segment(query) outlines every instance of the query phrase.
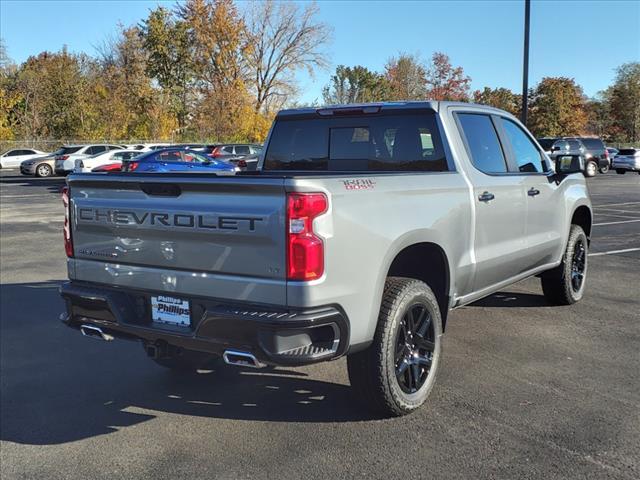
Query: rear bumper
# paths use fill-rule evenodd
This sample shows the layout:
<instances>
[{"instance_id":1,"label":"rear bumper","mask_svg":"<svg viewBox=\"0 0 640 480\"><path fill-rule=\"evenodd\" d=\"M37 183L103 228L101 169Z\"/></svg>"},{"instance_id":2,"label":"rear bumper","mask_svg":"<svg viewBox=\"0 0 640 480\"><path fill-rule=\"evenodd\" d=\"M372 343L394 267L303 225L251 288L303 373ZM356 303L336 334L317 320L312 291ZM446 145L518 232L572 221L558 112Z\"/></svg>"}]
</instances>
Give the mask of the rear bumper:
<instances>
[{"instance_id":1,"label":"rear bumper","mask_svg":"<svg viewBox=\"0 0 640 480\"><path fill-rule=\"evenodd\" d=\"M215 300L177 295L181 299L189 300L191 313L191 327L185 327L154 323L151 319L150 295L171 295L166 292L154 292L106 287L102 285L82 282L67 282L60 287L60 294L65 300L67 311L61 318L67 326L77 329L84 325L97 326L105 333L116 338L141 340L146 344L169 346L221 355L227 350L236 350L250 352L263 363L286 366L304 365L337 358L345 354L349 345L349 323L345 313L339 306L328 306L297 310L284 308L224 303Z\"/></svg>"},{"instance_id":2,"label":"rear bumper","mask_svg":"<svg viewBox=\"0 0 640 480\"><path fill-rule=\"evenodd\" d=\"M616 162L614 159L612 166L613 169L618 169L632 171L640 171L640 169L636 165L629 162Z\"/></svg>"}]
</instances>

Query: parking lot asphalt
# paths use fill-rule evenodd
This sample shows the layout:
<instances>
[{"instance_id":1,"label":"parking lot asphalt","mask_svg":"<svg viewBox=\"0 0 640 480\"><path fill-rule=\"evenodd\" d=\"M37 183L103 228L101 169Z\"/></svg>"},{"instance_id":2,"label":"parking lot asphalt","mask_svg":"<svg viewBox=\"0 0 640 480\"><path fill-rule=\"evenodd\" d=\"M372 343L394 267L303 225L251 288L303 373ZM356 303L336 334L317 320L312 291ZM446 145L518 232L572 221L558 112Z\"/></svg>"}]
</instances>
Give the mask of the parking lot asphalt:
<instances>
[{"instance_id":1,"label":"parking lot asphalt","mask_svg":"<svg viewBox=\"0 0 640 480\"><path fill-rule=\"evenodd\" d=\"M0 173L0 477L4 480L18 478L216 478L306 479L323 478L598 478L640 479L640 175L608 173L588 180L595 212L587 290L583 301L571 307L547 306L537 279L530 279L450 314L444 342L444 363L435 389L424 408L413 415L397 419L375 419L352 400L344 359L303 368L256 371L223 366L192 376L177 376L148 361L140 345L129 341L101 342L86 338L62 325L57 318L64 308L56 289L66 276L62 234L61 179L33 179L6 170Z\"/></svg>"}]
</instances>

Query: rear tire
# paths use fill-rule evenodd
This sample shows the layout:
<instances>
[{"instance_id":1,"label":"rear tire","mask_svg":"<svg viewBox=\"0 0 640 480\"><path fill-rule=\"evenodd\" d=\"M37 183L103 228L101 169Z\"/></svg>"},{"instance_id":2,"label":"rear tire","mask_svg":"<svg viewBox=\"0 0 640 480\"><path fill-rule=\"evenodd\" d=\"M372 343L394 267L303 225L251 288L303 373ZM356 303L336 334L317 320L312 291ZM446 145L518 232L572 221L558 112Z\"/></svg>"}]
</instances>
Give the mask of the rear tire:
<instances>
[{"instance_id":1,"label":"rear tire","mask_svg":"<svg viewBox=\"0 0 640 480\"><path fill-rule=\"evenodd\" d=\"M598 170L598 166L597 165L594 161L588 161L585 167L585 176L588 177L594 177L596 174Z\"/></svg>"},{"instance_id":2,"label":"rear tire","mask_svg":"<svg viewBox=\"0 0 640 480\"><path fill-rule=\"evenodd\" d=\"M366 350L352 354L347 357L348 374L352 386L369 407L386 416L399 416L408 414L416 410L424 403L434 386L441 355L442 322L438 302L431 289L423 282L409 278L389 277L386 282L376 330L373 342Z\"/></svg>"},{"instance_id":3,"label":"rear tire","mask_svg":"<svg viewBox=\"0 0 640 480\"><path fill-rule=\"evenodd\" d=\"M37 166L35 172L36 176L46 178L44 177L49 177L53 175L53 171L51 167L47 164L44 164L44 163Z\"/></svg>"},{"instance_id":4,"label":"rear tire","mask_svg":"<svg viewBox=\"0 0 640 480\"><path fill-rule=\"evenodd\" d=\"M626 172L626 170L622 169L616 169L616 173L619 174L625 174Z\"/></svg>"},{"instance_id":5,"label":"rear tire","mask_svg":"<svg viewBox=\"0 0 640 480\"><path fill-rule=\"evenodd\" d=\"M588 243L586 235L582 228L577 225L571 225L569 237L562 262L559 266L541 275L541 282L544 295L549 302L555 305L570 305L575 303L583 297L585 288L588 263Z\"/></svg>"},{"instance_id":6,"label":"rear tire","mask_svg":"<svg viewBox=\"0 0 640 480\"><path fill-rule=\"evenodd\" d=\"M608 165L606 165L599 168L599 172L602 174L606 174L610 170L610 166Z\"/></svg>"}]
</instances>

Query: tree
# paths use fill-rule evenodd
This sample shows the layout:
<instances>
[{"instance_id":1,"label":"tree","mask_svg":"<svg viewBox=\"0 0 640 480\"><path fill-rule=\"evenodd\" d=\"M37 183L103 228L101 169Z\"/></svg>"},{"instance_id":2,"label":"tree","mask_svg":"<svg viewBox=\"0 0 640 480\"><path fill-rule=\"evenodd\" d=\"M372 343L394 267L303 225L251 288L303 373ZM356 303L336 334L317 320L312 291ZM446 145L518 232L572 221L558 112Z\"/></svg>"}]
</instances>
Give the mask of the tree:
<instances>
[{"instance_id":1,"label":"tree","mask_svg":"<svg viewBox=\"0 0 640 480\"><path fill-rule=\"evenodd\" d=\"M482 91L476 90L473 95L473 101L476 103L490 106L507 111L515 116L519 116L521 109L521 96L512 92L511 90L501 87L493 89L486 87Z\"/></svg>"},{"instance_id":2,"label":"tree","mask_svg":"<svg viewBox=\"0 0 640 480\"><path fill-rule=\"evenodd\" d=\"M15 89L15 77L16 67L7 52L4 40L0 38L0 140L10 140L14 138L15 108L20 103L21 99L20 93Z\"/></svg>"},{"instance_id":3,"label":"tree","mask_svg":"<svg viewBox=\"0 0 640 480\"><path fill-rule=\"evenodd\" d=\"M331 78L329 85L325 86L323 90L323 97L325 104L336 104L359 103L381 101L385 100L389 95L389 85L385 77L362 66L346 67L340 64L336 69L335 73Z\"/></svg>"},{"instance_id":4,"label":"tree","mask_svg":"<svg viewBox=\"0 0 640 480\"><path fill-rule=\"evenodd\" d=\"M269 0L260 2L254 2L247 16L247 25L249 40L251 47L248 51L247 59L250 71L253 92L255 96L255 111L268 113L285 103L295 91L295 72L306 69L311 76L316 68L327 68L328 62L322 49L330 41L331 29L327 24L317 21L318 7L314 2L302 8L293 2L276 2Z\"/></svg>"},{"instance_id":5,"label":"tree","mask_svg":"<svg viewBox=\"0 0 640 480\"><path fill-rule=\"evenodd\" d=\"M179 19L171 12L163 7L158 7L149 14L139 27L139 33L143 45L148 55L146 72L149 76L155 79L171 100L172 107L177 117L179 129L185 129L193 97L194 67L192 38L189 34L189 25L184 21Z\"/></svg>"},{"instance_id":6,"label":"tree","mask_svg":"<svg viewBox=\"0 0 640 480\"><path fill-rule=\"evenodd\" d=\"M402 53L397 57L393 57L388 60L385 66L385 77L388 83L390 91L389 96L391 100L418 100L425 99L427 94L426 81L426 73L425 69L417 55Z\"/></svg>"},{"instance_id":7,"label":"tree","mask_svg":"<svg viewBox=\"0 0 640 480\"><path fill-rule=\"evenodd\" d=\"M426 72L426 85L428 98L432 100L468 101L471 78L465 75L462 67L453 67L448 56L443 53L437 52L433 54L431 64Z\"/></svg>"},{"instance_id":8,"label":"tree","mask_svg":"<svg viewBox=\"0 0 640 480\"><path fill-rule=\"evenodd\" d=\"M614 83L610 88L608 92L609 100L609 115L611 116L613 128L619 133L622 141L636 143L640 138L640 62L633 62L624 64L617 68Z\"/></svg>"},{"instance_id":9,"label":"tree","mask_svg":"<svg viewBox=\"0 0 640 480\"><path fill-rule=\"evenodd\" d=\"M577 85L573 79L562 77L545 77L530 93L530 100L529 129L537 136L568 136L581 134L586 129L587 119L585 98L581 87Z\"/></svg>"},{"instance_id":10,"label":"tree","mask_svg":"<svg viewBox=\"0 0 640 480\"><path fill-rule=\"evenodd\" d=\"M178 13L188 27L189 35L193 49L193 58L198 90L198 107L194 122L195 131L200 137L212 135L216 140L231 139L237 134L240 117L249 99L245 81L247 71L244 59L248 49L246 29L237 9L231 0L188 0L185 5L179 8Z\"/></svg>"}]
</instances>

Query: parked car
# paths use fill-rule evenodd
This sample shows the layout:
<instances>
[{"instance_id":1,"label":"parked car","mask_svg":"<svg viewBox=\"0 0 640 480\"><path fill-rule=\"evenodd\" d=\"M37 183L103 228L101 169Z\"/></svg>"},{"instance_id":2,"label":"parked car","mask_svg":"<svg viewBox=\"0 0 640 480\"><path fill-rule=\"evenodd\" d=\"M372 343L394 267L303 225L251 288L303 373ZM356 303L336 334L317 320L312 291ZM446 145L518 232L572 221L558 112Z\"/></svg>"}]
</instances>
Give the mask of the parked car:
<instances>
[{"instance_id":1,"label":"parked car","mask_svg":"<svg viewBox=\"0 0 640 480\"><path fill-rule=\"evenodd\" d=\"M64 153L62 148L50 154L33 158L32 159L23 161L20 165L20 170L21 174L39 177L49 177L55 175L54 166L56 156Z\"/></svg>"},{"instance_id":2,"label":"parked car","mask_svg":"<svg viewBox=\"0 0 640 480\"><path fill-rule=\"evenodd\" d=\"M74 173L82 173L91 172L93 169L102 165L117 163L121 164L125 160L129 160L144 153L138 150L109 150L109 151L101 153L88 157L75 160L75 164Z\"/></svg>"},{"instance_id":3,"label":"parked car","mask_svg":"<svg viewBox=\"0 0 640 480\"><path fill-rule=\"evenodd\" d=\"M63 152L56 156L55 165L55 174L64 175L71 173L74 169L76 160L84 158L111 150L119 150L123 149L121 145L98 144L91 144L87 145L71 145L62 147Z\"/></svg>"},{"instance_id":4,"label":"parked car","mask_svg":"<svg viewBox=\"0 0 640 480\"><path fill-rule=\"evenodd\" d=\"M219 355L229 365L258 368L268 365L295 366L327 361L345 356L350 384L371 407L387 415L405 415L419 408L433 389L443 360L442 339L448 312L531 276L541 276L542 292L551 304L569 305L584 297L593 213L585 179L576 163L580 156L565 155L554 174L536 141L515 116L495 108L452 102L391 103L283 111L277 114L260 170L231 178L200 175L144 175L135 176L135 189L128 175L96 175L89 186L81 175L72 175L62 196L66 211L64 237L70 280L59 287L67 310L60 318L68 325L97 340L138 339L149 357L166 368L195 371Z\"/></svg>"},{"instance_id":5,"label":"parked car","mask_svg":"<svg viewBox=\"0 0 640 480\"><path fill-rule=\"evenodd\" d=\"M117 172L121 171L122 167L122 162L114 162L116 163L112 163L103 165L96 167L91 170L93 172Z\"/></svg>"},{"instance_id":6,"label":"parked car","mask_svg":"<svg viewBox=\"0 0 640 480\"><path fill-rule=\"evenodd\" d=\"M48 153L33 149L24 148L22 149L13 149L6 152L0 156L0 168L4 169L9 168L20 168L20 166L23 161L30 160L39 157L48 155Z\"/></svg>"},{"instance_id":7,"label":"parked car","mask_svg":"<svg viewBox=\"0 0 640 480\"><path fill-rule=\"evenodd\" d=\"M541 138L537 138L537 140L539 144L547 155L551 155L552 151L552 147L555 142L561 139L560 137L543 137Z\"/></svg>"},{"instance_id":8,"label":"parked car","mask_svg":"<svg viewBox=\"0 0 640 480\"><path fill-rule=\"evenodd\" d=\"M628 171L640 173L640 148L630 148L626 149L620 149L617 155L614 157L612 167L619 174L624 174Z\"/></svg>"},{"instance_id":9,"label":"parked car","mask_svg":"<svg viewBox=\"0 0 640 480\"><path fill-rule=\"evenodd\" d=\"M604 173L608 172L610 165L607 152L602 141L596 138L574 137L566 137L555 141L551 148L550 158L554 161L560 156L575 155L580 155L583 159L585 176L590 177L595 176L597 172Z\"/></svg>"},{"instance_id":10,"label":"parked car","mask_svg":"<svg viewBox=\"0 0 640 480\"><path fill-rule=\"evenodd\" d=\"M127 172L153 172L157 173L178 172L203 172L223 174L233 174L239 170L237 167L227 162L212 159L198 152L192 150L181 148L169 148L145 153L130 160L123 162L122 171Z\"/></svg>"},{"instance_id":11,"label":"parked car","mask_svg":"<svg viewBox=\"0 0 640 480\"><path fill-rule=\"evenodd\" d=\"M620 151L616 148L612 147L606 147L606 149L609 154L609 159L611 163L615 157L618 153Z\"/></svg>"},{"instance_id":12,"label":"parked car","mask_svg":"<svg viewBox=\"0 0 640 480\"><path fill-rule=\"evenodd\" d=\"M216 145L208 146L205 152L211 157L215 159L224 159L241 157L251 155L259 155L262 151L262 146L255 144L222 144Z\"/></svg>"},{"instance_id":13,"label":"parked car","mask_svg":"<svg viewBox=\"0 0 640 480\"><path fill-rule=\"evenodd\" d=\"M239 171L256 171L259 159L259 154L251 154L253 155L226 158L223 158L223 160L238 167Z\"/></svg>"}]
</instances>

